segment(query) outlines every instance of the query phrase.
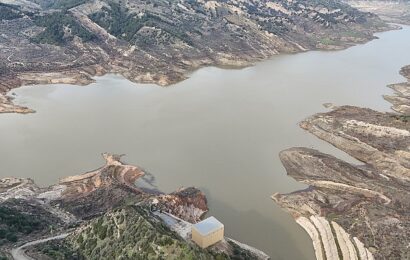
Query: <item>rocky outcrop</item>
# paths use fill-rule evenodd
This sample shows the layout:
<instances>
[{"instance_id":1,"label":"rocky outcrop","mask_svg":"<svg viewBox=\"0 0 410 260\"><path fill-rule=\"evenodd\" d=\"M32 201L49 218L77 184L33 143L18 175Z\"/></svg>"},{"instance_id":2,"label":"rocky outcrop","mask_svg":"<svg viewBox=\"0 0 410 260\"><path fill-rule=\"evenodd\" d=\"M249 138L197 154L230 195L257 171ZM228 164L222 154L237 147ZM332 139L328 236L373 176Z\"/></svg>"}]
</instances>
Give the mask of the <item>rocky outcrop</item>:
<instances>
[{"instance_id":1,"label":"rocky outcrop","mask_svg":"<svg viewBox=\"0 0 410 260\"><path fill-rule=\"evenodd\" d=\"M272 196L273 200L292 214L296 220L306 231L312 239L317 259L406 259L410 257L408 249L410 230L410 219L408 213L410 209L410 129L409 114L403 109L398 109L398 104L394 104L394 109L402 114L376 112L370 109L348 106L334 107L332 111L315 115L301 122L301 127L323 140L330 143L363 163L359 165L354 165L315 150L306 148L291 148L280 153L280 158L288 174L298 181L309 185L307 189L287 194L276 194ZM398 95L404 99L409 99L408 83L402 83ZM401 70L402 74L408 77L410 68L406 67ZM335 243L338 248L335 255Z\"/></svg>"},{"instance_id":2,"label":"rocky outcrop","mask_svg":"<svg viewBox=\"0 0 410 260\"><path fill-rule=\"evenodd\" d=\"M395 95L385 95L384 98L388 101L393 104L392 109L397 112L406 115L410 115L410 66L405 66L407 67L402 68L400 72L400 74L407 78L408 80L409 81L390 85L388 86L393 89L395 93L393 94Z\"/></svg>"},{"instance_id":3,"label":"rocky outcrop","mask_svg":"<svg viewBox=\"0 0 410 260\"><path fill-rule=\"evenodd\" d=\"M195 223L201 220L202 216L209 210L207 204L207 200L204 193L197 189L192 187L188 188L182 188L172 193L167 195L163 195L158 198L164 210L182 219L191 223Z\"/></svg>"},{"instance_id":4,"label":"rocky outcrop","mask_svg":"<svg viewBox=\"0 0 410 260\"><path fill-rule=\"evenodd\" d=\"M65 186L64 192L61 194L65 198L74 198L88 195L88 194L97 190L97 189L104 188L116 185L123 185L128 188L137 192L141 192L135 187L136 180L145 174L142 170L135 166L123 164L120 160L120 158L122 156L104 153L103 156L106 161L106 165L98 170L79 175L67 177L61 180L60 181L60 185Z\"/></svg>"},{"instance_id":5,"label":"rocky outcrop","mask_svg":"<svg viewBox=\"0 0 410 260\"><path fill-rule=\"evenodd\" d=\"M70 216L73 214L79 219L86 218L104 212L121 204L127 199L138 199L143 193L135 187L135 181L144 174L142 170L135 166L124 164L119 159L122 156L104 153L103 156L107 163L101 168L94 171L62 179L59 184L44 188L39 188L32 179L8 178L0 179L0 202L4 202L17 199L22 200L29 201L34 204L38 204L52 215L58 215L65 222L76 219Z\"/></svg>"},{"instance_id":6,"label":"rocky outcrop","mask_svg":"<svg viewBox=\"0 0 410 260\"><path fill-rule=\"evenodd\" d=\"M396 114L379 112L369 109L347 106L342 106L328 113L318 114L305 120L301 123L301 127L320 138L330 143L336 147L344 151L353 157L375 168L386 176L401 179L410 180L409 164L410 156L408 148L410 144L410 124L401 116Z\"/></svg>"},{"instance_id":7,"label":"rocky outcrop","mask_svg":"<svg viewBox=\"0 0 410 260\"><path fill-rule=\"evenodd\" d=\"M8 96L4 96L3 94L0 94L0 113L18 113L23 114L32 113L35 111L31 109L30 109L26 107L17 105L12 102L12 97Z\"/></svg>"},{"instance_id":8,"label":"rocky outcrop","mask_svg":"<svg viewBox=\"0 0 410 260\"><path fill-rule=\"evenodd\" d=\"M27 179L11 177L0 179L0 203L9 199L28 199L33 197L39 192L40 188L36 185L32 179Z\"/></svg>"},{"instance_id":9,"label":"rocky outcrop","mask_svg":"<svg viewBox=\"0 0 410 260\"><path fill-rule=\"evenodd\" d=\"M410 196L406 182L395 177L389 177L382 173L365 168L353 166L334 157L306 148L294 148L281 152L281 158L289 175L300 181L309 185L308 189L288 194L275 194L272 198L280 205L291 213L305 229L312 238L317 256L321 259L320 244L327 245L331 240L326 232L320 232L318 225L322 224L318 221L313 221L311 217L325 217L327 221L331 221L337 240L338 247L342 249L344 243L349 249L351 240L344 239L345 235L335 225L339 225L348 233L364 243L365 247L378 258L384 256L402 258L406 255L407 238L409 234L408 224L410 220L405 213L410 207L408 202ZM331 179L335 183L342 184L342 189L336 185L322 185L322 182ZM345 249L340 258L351 251ZM333 246L328 246L330 251ZM311 221L309 226L307 219ZM314 230L312 224L317 228Z\"/></svg>"},{"instance_id":10,"label":"rocky outcrop","mask_svg":"<svg viewBox=\"0 0 410 260\"><path fill-rule=\"evenodd\" d=\"M305 217L300 217L295 220L301 226L302 226L312 239L317 260L326 259L341 259L356 260L360 259L367 260L373 259L373 255L356 237L352 238L340 225L333 221L331 223L324 218L313 214L309 219ZM357 250L356 248L361 248Z\"/></svg>"},{"instance_id":11,"label":"rocky outcrop","mask_svg":"<svg viewBox=\"0 0 410 260\"><path fill-rule=\"evenodd\" d=\"M174 192L169 194L159 194L156 192L150 195L149 191L138 189L135 184L138 179L144 176L144 172L138 167L125 164L120 161L121 156L112 154L104 153L103 156L106 160L106 164L97 170L78 175L67 177L63 179L57 184L44 189L40 188L30 179L7 178L0 180L0 202L10 199L25 199L36 200L46 202L51 205L47 210L53 210L55 207L64 209L79 218L89 218L107 211L120 205L125 201L148 202L154 198L160 202L161 209L189 222L194 223L200 221L203 215L208 211L206 195L195 187L181 188Z\"/></svg>"},{"instance_id":12,"label":"rocky outcrop","mask_svg":"<svg viewBox=\"0 0 410 260\"><path fill-rule=\"evenodd\" d=\"M89 218L102 213L119 206L125 201L145 204L149 204L154 199L159 201L162 209L190 222L197 222L208 210L206 197L202 191L192 187L182 188L175 192L168 194L163 194L157 191L141 189L136 186L136 181L146 174L138 167L125 164L120 161L121 155L116 155L104 153L103 156L107 163L101 168L84 174L67 177L61 180L58 185L52 186L47 191L41 194L42 197L53 198L53 203L67 210L78 217L83 218Z\"/></svg>"}]
</instances>

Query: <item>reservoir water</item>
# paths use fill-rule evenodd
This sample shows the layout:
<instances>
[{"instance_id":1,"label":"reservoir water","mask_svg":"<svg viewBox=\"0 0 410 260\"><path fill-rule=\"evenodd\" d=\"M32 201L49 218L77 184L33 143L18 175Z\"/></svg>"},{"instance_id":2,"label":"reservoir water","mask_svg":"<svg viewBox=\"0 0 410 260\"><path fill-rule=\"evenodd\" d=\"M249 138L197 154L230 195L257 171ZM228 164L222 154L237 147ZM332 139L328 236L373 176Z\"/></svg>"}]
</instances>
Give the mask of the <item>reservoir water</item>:
<instances>
[{"instance_id":1,"label":"reservoir water","mask_svg":"<svg viewBox=\"0 0 410 260\"><path fill-rule=\"evenodd\" d=\"M348 156L300 129L297 124L307 116L326 110L321 104L329 102L339 105L345 104L363 106L385 111L389 110L390 104L382 99L382 95L390 93L386 85L404 80L397 72L403 65L410 64L410 26L403 29L378 34L379 39L341 51L324 52L314 51L292 55L280 55L251 67L238 70L228 70L211 67L198 70L187 80L166 88L153 85L134 84L114 74L96 78L96 83L84 87L64 85L28 86L13 90L17 95L16 103L34 108L38 113L28 115L10 114L0 115L0 177L12 176L33 178L39 185L51 185L62 177L81 173L97 168L103 164L101 152L127 154L123 159L127 163L139 165L156 177L155 182L159 189L170 192L182 186L197 186L205 192L209 201L210 213L223 222L228 236L261 249L276 259L314 259L312 244L307 234L294 221L291 216L276 206L270 197L274 192L291 192L305 187L286 175L278 157L280 150L296 146L312 147L351 161Z\"/></svg>"}]
</instances>

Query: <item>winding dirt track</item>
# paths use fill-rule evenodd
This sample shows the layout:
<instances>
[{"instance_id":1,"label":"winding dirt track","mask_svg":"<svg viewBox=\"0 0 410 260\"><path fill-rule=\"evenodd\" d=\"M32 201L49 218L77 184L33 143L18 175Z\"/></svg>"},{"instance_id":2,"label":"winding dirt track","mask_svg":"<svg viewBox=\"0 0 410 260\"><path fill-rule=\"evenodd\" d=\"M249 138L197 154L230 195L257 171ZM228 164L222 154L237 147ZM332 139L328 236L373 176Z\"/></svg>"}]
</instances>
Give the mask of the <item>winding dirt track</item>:
<instances>
[{"instance_id":1,"label":"winding dirt track","mask_svg":"<svg viewBox=\"0 0 410 260\"><path fill-rule=\"evenodd\" d=\"M46 238L33 241L27 243L19 247L12 250L11 253L14 260L35 260L25 254L25 248L35 245L47 242L53 240L63 239L67 237L69 234L70 233L66 233L55 236Z\"/></svg>"}]
</instances>

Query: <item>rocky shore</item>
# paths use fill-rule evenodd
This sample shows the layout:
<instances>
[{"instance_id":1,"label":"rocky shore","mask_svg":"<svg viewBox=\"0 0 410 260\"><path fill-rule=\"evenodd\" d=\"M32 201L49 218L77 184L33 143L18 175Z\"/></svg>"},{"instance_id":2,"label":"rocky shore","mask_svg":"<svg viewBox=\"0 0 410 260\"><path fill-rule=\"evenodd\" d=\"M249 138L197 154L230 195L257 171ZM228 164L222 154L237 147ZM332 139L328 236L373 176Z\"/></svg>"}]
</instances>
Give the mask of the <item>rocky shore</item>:
<instances>
[{"instance_id":1,"label":"rocky shore","mask_svg":"<svg viewBox=\"0 0 410 260\"><path fill-rule=\"evenodd\" d=\"M384 98L388 101L393 104L392 109L397 112L403 115L410 115L410 83L408 82L402 82L404 83L392 84L388 86L395 91L394 95L385 95ZM406 66L401 69L400 74L408 78L410 77L410 66Z\"/></svg>"},{"instance_id":2,"label":"rocky shore","mask_svg":"<svg viewBox=\"0 0 410 260\"><path fill-rule=\"evenodd\" d=\"M300 126L321 139L330 143L363 163L359 165L354 165L318 151L306 148L292 148L281 152L280 158L290 177L309 186L307 189L287 194L273 194L272 199L291 214L306 231L312 239L317 259L409 259L410 218L408 213L410 209L410 114L408 109L410 94L410 66L405 66L400 73L407 78L407 82L391 85L396 92L394 96L385 96L385 99L393 103L393 108L397 113L375 111L370 109L348 106L336 107L331 112L317 114L301 122Z\"/></svg>"},{"instance_id":3,"label":"rocky shore","mask_svg":"<svg viewBox=\"0 0 410 260\"><path fill-rule=\"evenodd\" d=\"M404 24L410 25L410 1L392 0L393 1L387 0L347 0L346 2L352 6L360 10L367 12L371 12L376 14L384 20L391 23Z\"/></svg>"},{"instance_id":4,"label":"rocky shore","mask_svg":"<svg viewBox=\"0 0 410 260\"><path fill-rule=\"evenodd\" d=\"M245 2L233 0L225 1L148 1L134 0L118 4L103 0L93 0L79 1L67 7L55 3L51 8L48 4L39 5L37 1L19 1L9 0L10 5L0 4L1 10L15 14L0 20L0 113L27 113L33 110L14 105L10 99L5 96L11 89L24 85L63 83L67 84L84 85L93 82L92 77L116 72L132 82L151 83L166 86L186 79L191 71L204 66L226 66L239 68L270 57L279 53L291 53L316 49L329 50L341 49L374 39L373 33L393 28L372 14L361 12L343 3L323 1L278 1L274 3L266 0Z\"/></svg>"},{"instance_id":5,"label":"rocky shore","mask_svg":"<svg viewBox=\"0 0 410 260\"><path fill-rule=\"evenodd\" d=\"M181 188L174 192L167 194L140 186L139 181L146 174L141 168L121 162L121 156L104 153L105 165L97 170L61 179L58 184L45 188L38 187L32 179L8 178L0 179L0 259L9 259L15 257L22 259L121 259L126 255L134 259L157 259L161 257L179 259L190 256L196 259L229 259L242 256L250 256L254 259L267 259L266 255L255 249L239 243L223 242L223 247L217 244L207 249L201 249L188 238L184 238L168 228L165 223L152 212L152 205L155 200L156 209L189 223L195 223L201 220L208 209L207 200L204 193L193 187Z\"/></svg>"}]
</instances>

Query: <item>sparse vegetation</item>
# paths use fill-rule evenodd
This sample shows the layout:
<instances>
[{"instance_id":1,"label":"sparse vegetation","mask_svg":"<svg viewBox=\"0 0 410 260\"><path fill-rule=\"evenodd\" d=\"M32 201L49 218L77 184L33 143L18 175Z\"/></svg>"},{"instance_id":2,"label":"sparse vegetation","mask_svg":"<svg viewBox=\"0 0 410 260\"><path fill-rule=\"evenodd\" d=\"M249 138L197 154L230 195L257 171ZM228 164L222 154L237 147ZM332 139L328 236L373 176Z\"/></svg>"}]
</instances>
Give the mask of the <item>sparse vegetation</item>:
<instances>
[{"instance_id":1,"label":"sparse vegetation","mask_svg":"<svg viewBox=\"0 0 410 260\"><path fill-rule=\"evenodd\" d=\"M96 36L90 32L78 23L73 17L69 15L65 12L55 12L53 13L35 17L34 21L37 26L45 27L45 30L33 38L32 37L32 41L36 43L44 43L57 45L61 45L72 39L74 36L78 36L85 42L93 40Z\"/></svg>"},{"instance_id":2,"label":"sparse vegetation","mask_svg":"<svg viewBox=\"0 0 410 260\"><path fill-rule=\"evenodd\" d=\"M104 66L104 72L116 72L136 81L141 80L141 75L152 75L144 78L144 82L168 85L185 79L187 74L194 68L207 65L251 64L260 59L277 53L296 52L302 49L330 49L346 47L372 38L372 33L388 28L380 19L367 13L360 12L338 1L317 0L313 1L275 1L276 8L272 8L266 1L237 1L229 0L219 1L213 6L209 6L209 2L190 0L149 0L128 2L107 0L92 2L85 0L34 0L27 2L21 2L22 7L31 1L43 7L34 14L23 13L19 7L24 19L16 19L9 21L1 21L0 34L5 36L0 39L5 51L0 53L0 60L5 61L7 74L26 72L39 72L52 71L60 73L68 73L80 69L84 71L75 79L82 84L97 73L94 67ZM14 77L3 79L3 83L10 89L20 84ZM335 45L317 44L323 36L335 40ZM71 39L79 36L85 44L79 44ZM27 40L40 44L49 44L49 46L36 46L36 44L27 44ZM77 19L87 14L94 24L87 19ZM96 24L105 29L112 37L99 29ZM266 35L267 31L273 33L276 37ZM343 37L345 32L353 36ZM92 27L96 28L91 32L87 29ZM43 29L33 25L40 25ZM27 10L33 7L23 8Z\"/></svg>"},{"instance_id":3,"label":"sparse vegetation","mask_svg":"<svg viewBox=\"0 0 410 260\"><path fill-rule=\"evenodd\" d=\"M320 43L324 45L335 45L336 43L336 41L328 37L327 37L320 39Z\"/></svg>"},{"instance_id":4,"label":"sparse vegetation","mask_svg":"<svg viewBox=\"0 0 410 260\"><path fill-rule=\"evenodd\" d=\"M393 115L392 117L397 120L401 121L405 123L410 122L410 115Z\"/></svg>"}]
</instances>

